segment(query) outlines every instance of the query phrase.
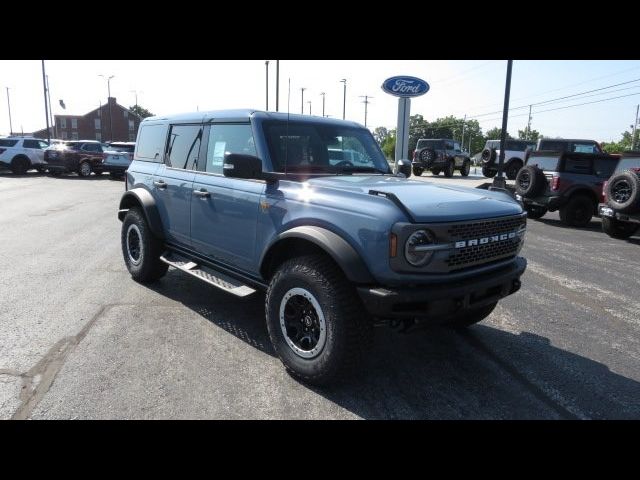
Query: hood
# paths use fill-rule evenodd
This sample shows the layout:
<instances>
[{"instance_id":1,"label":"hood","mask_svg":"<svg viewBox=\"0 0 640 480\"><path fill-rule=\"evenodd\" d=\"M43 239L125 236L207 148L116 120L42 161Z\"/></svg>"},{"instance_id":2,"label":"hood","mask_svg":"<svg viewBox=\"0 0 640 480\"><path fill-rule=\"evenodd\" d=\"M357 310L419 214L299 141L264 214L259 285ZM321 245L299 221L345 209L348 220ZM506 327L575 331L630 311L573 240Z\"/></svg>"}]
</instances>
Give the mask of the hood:
<instances>
[{"instance_id":1,"label":"hood","mask_svg":"<svg viewBox=\"0 0 640 480\"><path fill-rule=\"evenodd\" d=\"M312 187L320 189L332 189L362 195L369 195L370 190L394 194L410 213L416 222L442 222L459 221L522 214L522 207L507 194L488 190L418 181L392 176L354 176L336 176L310 179L307 183Z\"/></svg>"}]
</instances>

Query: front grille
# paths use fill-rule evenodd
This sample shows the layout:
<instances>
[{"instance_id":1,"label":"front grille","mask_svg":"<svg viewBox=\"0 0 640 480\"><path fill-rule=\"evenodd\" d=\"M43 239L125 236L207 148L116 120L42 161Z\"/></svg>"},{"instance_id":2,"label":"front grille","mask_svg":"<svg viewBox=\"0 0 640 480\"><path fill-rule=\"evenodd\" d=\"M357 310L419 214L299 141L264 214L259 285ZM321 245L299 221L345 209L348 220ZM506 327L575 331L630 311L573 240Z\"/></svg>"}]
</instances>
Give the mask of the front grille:
<instances>
[{"instance_id":1,"label":"front grille","mask_svg":"<svg viewBox=\"0 0 640 480\"><path fill-rule=\"evenodd\" d=\"M452 271L474 265L511 257L516 255L520 242L519 240L504 240L506 241L489 244L461 248L453 254L449 256L447 263Z\"/></svg>"},{"instance_id":2,"label":"front grille","mask_svg":"<svg viewBox=\"0 0 640 480\"><path fill-rule=\"evenodd\" d=\"M449 238L453 240L461 240L477 238L516 231L526 224L526 217L512 217L507 219L490 220L478 222L462 224L457 224L450 227L448 231Z\"/></svg>"},{"instance_id":3,"label":"front grille","mask_svg":"<svg viewBox=\"0 0 640 480\"><path fill-rule=\"evenodd\" d=\"M516 256L521 243L520 237L516 236L515 238L464 247L452 250L446 262L451 272L468 267L505 259ZM507 218L456 224L449 227L447 231L450 241L477 240L498 235L516 232L526 226L526 216L521 216Z\"/></svg>"}]
</instances>

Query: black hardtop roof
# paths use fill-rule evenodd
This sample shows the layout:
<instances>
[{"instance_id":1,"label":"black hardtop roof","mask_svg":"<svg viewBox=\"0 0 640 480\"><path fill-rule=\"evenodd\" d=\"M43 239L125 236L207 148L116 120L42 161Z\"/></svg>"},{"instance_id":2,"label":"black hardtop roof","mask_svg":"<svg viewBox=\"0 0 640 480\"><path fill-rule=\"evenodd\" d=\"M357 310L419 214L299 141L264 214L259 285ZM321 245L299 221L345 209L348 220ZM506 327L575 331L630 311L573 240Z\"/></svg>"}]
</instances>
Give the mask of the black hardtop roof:
<instances>
[{"instance_id":1,"label":"black hardtop roof","mask_svg":"<svg viewBox=\"0 0 640 480\"><path fill-rule=\"evenodd\" d=\"M531 152L530 158L543 156L548 157L567 157L588 159L591 158L606 158L617 161L620 157L616 155L604 153L594 153L574 152L558 151L546 150L537 151Z\"/></svg>"}]
</instances>

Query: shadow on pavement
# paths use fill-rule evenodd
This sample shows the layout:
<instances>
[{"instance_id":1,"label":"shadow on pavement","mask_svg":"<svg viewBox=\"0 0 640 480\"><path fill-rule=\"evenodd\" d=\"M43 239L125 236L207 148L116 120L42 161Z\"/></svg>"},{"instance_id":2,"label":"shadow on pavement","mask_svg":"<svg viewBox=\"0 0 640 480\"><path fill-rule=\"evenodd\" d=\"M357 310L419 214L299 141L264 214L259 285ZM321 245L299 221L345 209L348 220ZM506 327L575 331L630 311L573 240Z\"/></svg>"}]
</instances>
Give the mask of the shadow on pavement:
<instances>
[{"instance_id":1,"label":"shadow on pavement","mask_svg":"<svg viewBox=\"0 0 640 480\"><path fill-rule=\"evenodd\" d=\"M357 374L340 384L327 388L307 387L320 395L365 419L532 419L541 418L564 419L587 418L640 419L640 383L610 371L606 365L553 346L547 338L526 332L515 334L481 324L462 331L433 326L407 335L384 328L376 329L374 344L369 357L361 366ZM264 320L264 294L255 294L248 299L237 299L181 272L170 270L166 277L149 288L184 305L214 324L261 351L274 356Z\"/></svg>"},{"instance_id":2,"label":"shadow on pavement","mask_svg":"<svg viewBox=\"0 0 640 480\"><path fill-rule=\"evenodd\" d=\"M543 218L535 220L529 220L531 221L535 221L543 223L554 228L559 228L575 230L579 230L602 231L601 222L598 217L594 217L586 227L575 227L566 225L558 219L548 218Z\"/></svg>"}]
</instances>

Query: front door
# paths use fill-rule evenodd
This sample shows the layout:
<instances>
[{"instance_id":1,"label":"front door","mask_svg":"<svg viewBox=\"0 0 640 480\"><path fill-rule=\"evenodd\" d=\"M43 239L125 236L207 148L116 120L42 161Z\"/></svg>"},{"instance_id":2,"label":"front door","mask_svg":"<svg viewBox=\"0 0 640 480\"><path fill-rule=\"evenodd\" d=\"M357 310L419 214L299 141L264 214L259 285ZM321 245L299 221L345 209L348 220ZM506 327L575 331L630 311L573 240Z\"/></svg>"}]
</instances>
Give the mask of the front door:
<instances>
[{"instance_id":1,"label":"front door","mask_svg":"<svg viewBox=\"0 0 640 480\"><path fill-rule=\"evenodd\" d=\"M165 155L165 163L159 167L154 176L153 191L160 216L168 241L187 246L191 245L190 234L191 224L190 211L192 192L202 137L203 126L190 124L192 125L171 125Z\"/></svg>"},{"instance_id":2,"label":"front door","mask_svg":"<svg viewBox=\"0 0 640 480\"><path fill-rule=\"evenodd\" d=\"M229 178L223 176L223 159L226 152L256 155L251 126L251 124L213 124L208 129L205 155L203 143L202 161L200 165L193 186L193 194L191 206L191 235L194 248L215 260L251 272L255 269L255 238L260 196L265 191L265 183L260 181Z\"/></svg>"}]
</instances>

